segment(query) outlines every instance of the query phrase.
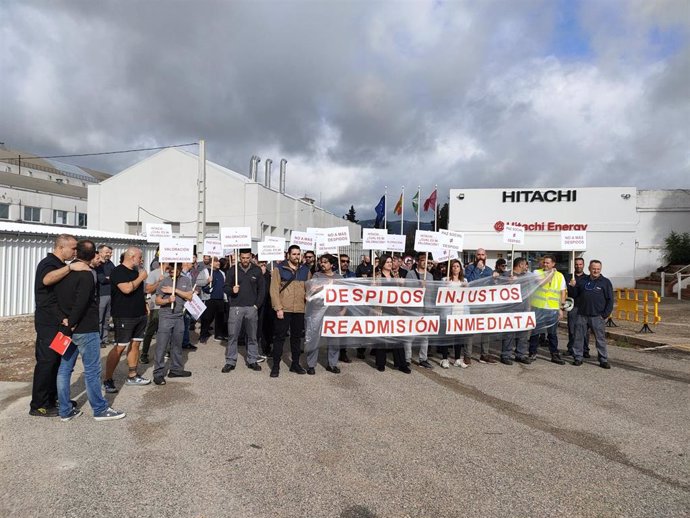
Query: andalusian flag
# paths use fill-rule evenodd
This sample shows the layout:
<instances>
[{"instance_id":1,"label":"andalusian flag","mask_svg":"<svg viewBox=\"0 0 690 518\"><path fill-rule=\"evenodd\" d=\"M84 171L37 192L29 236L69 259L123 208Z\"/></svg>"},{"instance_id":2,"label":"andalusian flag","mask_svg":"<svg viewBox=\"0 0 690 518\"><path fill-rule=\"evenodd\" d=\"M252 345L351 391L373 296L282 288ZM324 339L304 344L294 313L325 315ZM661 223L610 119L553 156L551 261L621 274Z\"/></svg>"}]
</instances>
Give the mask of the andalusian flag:
<instances>
[{"instance_id":1,"label":"andalusian flag","mask_svg":"<svg viewBox=\"0 0 690 518\"><path fill-rule=\"evenodd\" d=\"M402 214L403 194L401 193L400 197L394 208L394 213L398 215L400 215Z\"/></svg>"},{"instance_id":2,"label":"andalusian flag","mask_svg":"<svg viewBox=\"0 0 690 518\"><path fill-rule=\"evenodd\" d=\"M412 199L412 203L415 214L418 214L419 202L419 198L420 194L419 189Z\"/></svg>"}]
</instances>

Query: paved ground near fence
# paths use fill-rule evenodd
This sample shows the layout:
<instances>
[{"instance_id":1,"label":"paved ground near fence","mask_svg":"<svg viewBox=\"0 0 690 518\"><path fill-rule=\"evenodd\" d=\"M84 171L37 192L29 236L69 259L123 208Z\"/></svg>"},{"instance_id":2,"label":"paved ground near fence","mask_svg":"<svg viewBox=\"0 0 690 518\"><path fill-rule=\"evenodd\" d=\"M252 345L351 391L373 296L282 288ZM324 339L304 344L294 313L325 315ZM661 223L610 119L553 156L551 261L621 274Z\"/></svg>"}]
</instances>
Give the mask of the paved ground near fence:
<instances>
[{"instance_id":1,"label":"paved ground near fence","mask_svg":"<svg viewBox=\"0 0 690 518\"><path fill-rule=\"evenodd\" d=\"M0 383L0 515L16 517L136 517L319 516L347 517L542 516L687 516L690 505L690 434L687 427L690 374L690 355L680 350L645 351L611 346L612 370L605 371L591 361L580 367L552 365L543 354L533 365L490 366L473 363L472 368L425 371L417 367L412 375L375 371L369 358L343 366L343 374L333 375L319 366L316 376L299 376L283 370L279 379L270 379L266 368L258 374L240 365L230 374L222 374L223 347L211 342L188 356L187 367L195 373L188 379L169 379L167 386L125 387L112 398L112 405L129 413L124 420L101 424L92 420L79 371L75 372L73 392L86 413L72 422L27 416L30 383ZM119 365L117 383L121 385L126 366Z\"/></svg>"}]
</instances>

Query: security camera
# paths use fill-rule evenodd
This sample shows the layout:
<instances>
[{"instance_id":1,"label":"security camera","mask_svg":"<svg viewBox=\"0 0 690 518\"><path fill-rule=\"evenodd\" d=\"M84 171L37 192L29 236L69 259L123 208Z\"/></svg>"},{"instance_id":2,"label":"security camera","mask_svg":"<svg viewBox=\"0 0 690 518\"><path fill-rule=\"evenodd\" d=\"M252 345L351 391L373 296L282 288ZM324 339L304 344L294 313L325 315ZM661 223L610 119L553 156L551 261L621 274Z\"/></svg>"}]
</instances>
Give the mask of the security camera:
<instances>
[{"instance_id":1,"label":"security camera","mask_svg":"<svg viewBox=\"0 0 690 518\"><path fill-rule=\"evenodd\" d=\"M464 193L461 193L457 195L457 199L459 200L463 200L465 196Z\"/></svg>"}]
</instances>

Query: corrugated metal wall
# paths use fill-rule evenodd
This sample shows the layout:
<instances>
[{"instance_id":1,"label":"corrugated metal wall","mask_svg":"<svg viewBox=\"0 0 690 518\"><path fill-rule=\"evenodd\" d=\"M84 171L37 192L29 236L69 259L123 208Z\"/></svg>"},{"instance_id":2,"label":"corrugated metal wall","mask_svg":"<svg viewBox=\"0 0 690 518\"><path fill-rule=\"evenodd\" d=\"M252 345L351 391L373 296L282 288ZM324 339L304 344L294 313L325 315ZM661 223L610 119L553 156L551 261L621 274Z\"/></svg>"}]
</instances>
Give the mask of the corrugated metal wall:
<instances>
[{"instance_id":1,"label":"corrugated metal wall","mask_svg":"<svg viewBox=\"0 0 690 518\"><path fill-rule=\"evenodd\" d=\"M35 269L38 263L53 249L54 237L48 235L0 234L0 317L30 314L34 312L34 289ZM120 256L131 244L124 241L118 241L108 240L108 245L113 247L113 262L118 265ZM137 244L144 252L144 262L147 268L154 257L157 244ZM102 238L90 238L98 245L102 243ZM89 236L79 236L80 239L89 239Z\"/></svg>"}]
</instances>

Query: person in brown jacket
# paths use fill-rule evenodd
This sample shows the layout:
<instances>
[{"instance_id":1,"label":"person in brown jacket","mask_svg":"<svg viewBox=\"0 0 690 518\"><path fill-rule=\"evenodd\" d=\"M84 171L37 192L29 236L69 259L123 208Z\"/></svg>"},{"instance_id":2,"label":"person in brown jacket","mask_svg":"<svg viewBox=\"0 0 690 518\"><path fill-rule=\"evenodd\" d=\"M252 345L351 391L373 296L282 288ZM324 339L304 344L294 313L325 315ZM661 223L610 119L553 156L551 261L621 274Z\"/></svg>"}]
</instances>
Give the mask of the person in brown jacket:
<instances>
[{"instance_id":1,"label":"person in brown jacket","mask_svg":"<svg viewBox=\"0 0 690 518\"><path fill-rule=\"evenodd\" d=\"M304 329L305 295L305 282L311 278L311 272L308 266L300 262L301 248L295 244L288 247L287 260L280 263L273 269L270 288L271 304L276 313L273 358L273 364L270 377L278 377L285 339L289 328L292 361L291 362L290 371L299 374L305 374L306 370L299 363L300 358L301 340Z\"/></svg>"}]
</instances>

